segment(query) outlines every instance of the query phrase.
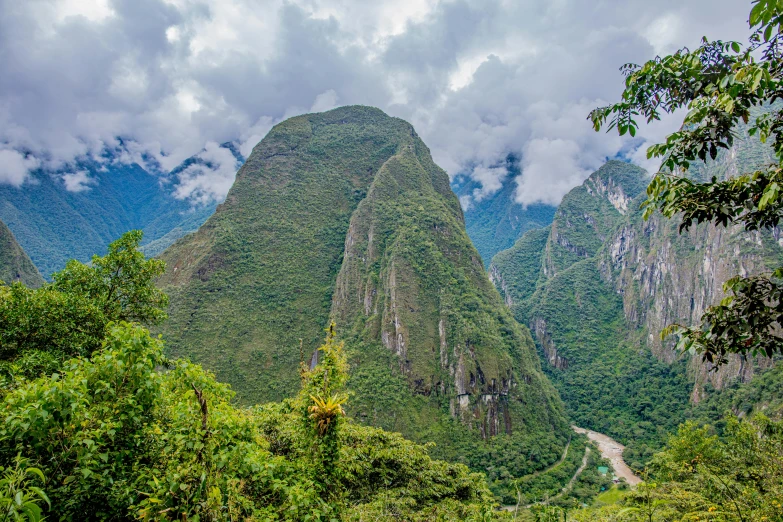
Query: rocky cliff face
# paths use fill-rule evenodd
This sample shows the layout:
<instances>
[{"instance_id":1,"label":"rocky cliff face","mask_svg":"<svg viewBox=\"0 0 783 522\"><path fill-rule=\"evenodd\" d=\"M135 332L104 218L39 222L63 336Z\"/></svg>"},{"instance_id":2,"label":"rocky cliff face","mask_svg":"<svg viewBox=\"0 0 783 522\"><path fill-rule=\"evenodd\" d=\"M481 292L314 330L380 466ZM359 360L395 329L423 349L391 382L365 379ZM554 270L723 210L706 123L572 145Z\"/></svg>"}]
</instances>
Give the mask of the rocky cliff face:
<instances>
[{"instance_id":1,"label":"rocky cliff face","mask_svg":"<svg viewBox=\"0 0 783 522\"><path fill-rule=\"evenodd\" d=\"M9 285L15 282L21 282L29 287L36 288L44 284L43 278L26 253L18 243L13 234L4 223L0 220L0 280Z\"/></svg>"},{"instance_id":2,"label":"rocky cliff face","mask_svg":"<svg viewBox=\"0 0 783 522\"><path fill-rule=\"evenodd\" d=\"M460 440L482 441L502 433L519 441L540 439L556 447L565 440L568 429L557 394L542 372L529 331L515 322L487 277L481 259L466 234L462 211L445 172L434 164L428 150L409 124L367 107L344 107L330 112L295 117L275 127L246 160L225 202L197 233L179 241L162 255L169 268L161 283L171 296L170 319L162 331L173 354L190 356L217 372L218 378L230 382L244 403L276 399L294 394L298 388L299 358L312 354L330 320L335 322L349 352L352 372L351 414L362 421L398 431L417 440L434 440L445 457Z\"/></svg>"},{"instance_id":3,"label":"rocky cliff face","mask_svg":"<svg viewBox=\"0 0 783 522\"><path fill-rule=\"evenodd\" d=\"M610 161L589 177L583 185L574 189L566 195L557 210L551 228L543 259L543 275L547 278L554 277L558 272L567 268L576 262L593 257L602 246L608 235L626 212L630 201L638 195L644 188L645 173L642 169L619 161Z\"/></svg>"},{"instance_id":4,"label":"rocky cliff face","mask_svg":"<svg viewBox=\"0 0 783 522\"><path fill-rule=\"evenodd\" d=\"M687 233L678 234L678 219L666 219L657 213L644 222L639 206L646 196L641 192L649 179L637 168L615 163L609 168L602 168L564 198L547 239L523 236L513 248L497 255L490 269L491 277L518 319L531 326L542 354L551 368L550 373L572 412L577 409L588 423L604 407L600 397L586 398L570 388L578 384L602 390L601 394L612 394L618 403L627 402L617 410L617 416L631 411L630 420L636 427L656 416L648 412L633 412L642 398L603 381L615 358L619 367L632 357L640 366L648 355L653 358L661 389L668 388L681 399L672 403L673 413L658 410L659 422L671 424L688 409L688 398L693 404L702 400L710 389L721 389L736 380L749 381L756 368L770 366L769 360L746 361L738 357L715 372L698 359L675 352L673 339L661 341L659 332L670 323L697 324L706 308L723 298L722 282L737 274L746 275L768 271L783 263L783 251L775 231L748 233L737 227L694 226ZM729 176L753 167L767 158L765 149L747 138L710 165L695 165L688 174L698 179ZM629 385L641 378L629 369L626 375L618 371L614 377L627 379ZM628 430L617 435L628 440Z\"/></svg>"},{"instance_id":5,"label":"rocky cliff face","mask_svg":"<svg viewBox=\"0 0 783 522\"><path fill-rule=\"evenodd\" d=\"M771 232L746 232L739 227L723 228L708 224L695 227L682 235L677 233L678 221L666 219L656 214L646 223L637 214L613 233L598 261L602 275L617 293L623 295L623 311L628 328L642 331L645 344L659 360L671 362L679 355L674 350L674 338L662 341L657 333L674 322L691 325L698 324L706 308L720 301L724 295L722 284L737 273L744 276L772 270L783 258L783 252ZM752 363L734 355L729 364L715 370L698 358L689 358L689 368L694 386L691 395L692 402L699 402L704 396L704 385L708 382L718 390L736 378L746 383L753 375L755 366L767 367L771 362L761 357Z\"/></svg>"}]
</instances>

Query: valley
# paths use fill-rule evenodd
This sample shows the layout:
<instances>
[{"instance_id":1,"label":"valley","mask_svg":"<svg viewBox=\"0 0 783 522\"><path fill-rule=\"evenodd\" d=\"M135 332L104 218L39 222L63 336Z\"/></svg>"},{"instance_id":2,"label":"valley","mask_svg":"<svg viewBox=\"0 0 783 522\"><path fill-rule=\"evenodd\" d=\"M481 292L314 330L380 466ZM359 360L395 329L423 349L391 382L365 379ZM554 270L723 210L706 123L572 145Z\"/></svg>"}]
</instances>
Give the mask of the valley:
<instances>
[{"instance_id":1,"label":"valley","mask_svg":"<svg viewBox=\"0 0 783 522\"><path fill-rule=\"evenodd\" d=\"M689 3L468 2L381 3L161 1L84 3L52 0L43 6L0 7L0 519L18 522L492 522L783 522L783 37L783 1L750 0L750 13L723 0ZM698 31L717 27L744 41L695 39Z\"/></svg>"},{"instance_id":2,"label":"valley","mask_svg":"<svg viewBox=\"0 0 783 522\"><path fill-rule=\"evenodd\" d=\"M682 237L657 216L644 223L638 210L648 178L646 172L626 162L610 161L567 195L552 213L518 214L506 190L472 212L490 212L490 221L474 221L470 228L445 173L438 168L411 126L372 108L355 106L294 118L274 127L243 165L227 198L196 232L187 233L178 225L150 244L159 255L167 268L157 284L170 296L169 317L160 327L169 356L192 359L232 386L240 406L288 400L298 392L302 363L316 369L321 328L331 323L345 343L353 399L345 411L360 423L400 433L413 441L432 444L430 454L486 474L491 493L504 502L516 501L529 510L589 501L612 481L595 470L605 464L634 488L647 461L686 419L720 420L720 405L765 378L764 391L780 382L768 361L726 366L720 373L706 372L651 335L669 320L695 320L703 309L721 295L715 283L738 269L753 273L783 260L782 249L772 235L748 237L736 229L722 235L707 226ZM745 140L704 172L694 167L695 177L743 169L765 153ZM8 230L10 256L4 263L10 279L38 287L44 282ZM670 285L684 286L693 281L690 316L657 316L660 300L672 304ZM490 254L497 250L487 270L466 232L473 231ZM775 417L780 411L775 400L764 407ZM670 252L677 252L680 274L675 271ZM512 247L502 251L509 238L518 237ZM742 258L734 257L742 243Z\"/></svg>"}]
</instances>

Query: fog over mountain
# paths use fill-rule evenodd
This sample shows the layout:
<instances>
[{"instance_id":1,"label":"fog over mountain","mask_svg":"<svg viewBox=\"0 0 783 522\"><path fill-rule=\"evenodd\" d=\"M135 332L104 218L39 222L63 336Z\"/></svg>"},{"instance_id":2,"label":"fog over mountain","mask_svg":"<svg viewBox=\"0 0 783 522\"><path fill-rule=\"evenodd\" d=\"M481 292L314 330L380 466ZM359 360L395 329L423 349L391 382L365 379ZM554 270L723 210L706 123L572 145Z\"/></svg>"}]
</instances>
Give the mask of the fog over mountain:
<instances>
[{"instance_id":1,"label":"fog over mountain","mask_svg":"<svg viewBox=\"0 0 783 522\"><path fill-rule=\"evenodd\" d=\"M517 201L555 204L608 158L627 157L650 169L656 168L644 159L645 139L658 140L682 120L674 116L634 140L593 132L585 118L590 109L605 100L616 100L622 83L616 64L643 61L683 43L694 46L703 34L744 40L747 3L730 0L587 2L575 0L541 1L359 1L77 0L0 1L0 183L21 187L36 168L56 169L73 190L89 190L96 183L72 165L85 156L101 161L101 152L122 143L127 151L122 160L165 173L198 151L217 151L219 142L238 141L245 157L273 125L292 115L350 104L370 104L410 121L432 149L435 161L451 174L471 173L484 189L476 193L484 197L500 188L504 159L510 152L522 157ZM213 170L185 172L176 180L178 197L200 202L224 199L235 169L232 155L212 153Z\"/></svg>"}]
</instances>

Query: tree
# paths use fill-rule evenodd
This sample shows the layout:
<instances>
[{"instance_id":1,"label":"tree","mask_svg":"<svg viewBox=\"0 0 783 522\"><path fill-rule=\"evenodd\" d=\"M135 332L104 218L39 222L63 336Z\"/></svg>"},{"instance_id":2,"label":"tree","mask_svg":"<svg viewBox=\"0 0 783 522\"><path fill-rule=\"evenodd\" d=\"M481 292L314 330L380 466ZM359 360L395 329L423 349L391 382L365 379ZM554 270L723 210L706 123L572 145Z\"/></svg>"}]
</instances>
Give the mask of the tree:
<instances>
[{"instance_id":1,"label":"tree","mask_svg":"<svg viewBox=\"0 0 783 522\"><path fill-rule=\"evenodd\" d=\"M749 231L769 230L778 226L783 213L783 105L774 103L783 96L783 3L773 0L754 0L748 21L753 32L747 45L734 41L708 41L705 37L697 50L682 49L669 56L654 58L643 65L627 64L620 69L626 76L621 102L593 110L589 117L597 131L604 126L635 137L638 128L637 117L644 117L648 123L683 107L689 110L680 130L667 136L666 142L649 147L647 156L662 158L662 172L657 173L647 189L648 198L644 205L646 219L657 209L667 217L681 215L680 232L696 223L709 222L722 226L739 224ZM670 325L661 335L680 334L680 349L694 348L706 360L718 366L726 362L729 354L772 356L783 351L783 270L782 266L769 274L750 277L737 276L724 283L726 298L703 314L701 326ZM731 148L739 125L746 125L749 135L758 135L762 142L770 142L777 161L761 169L726 180L716 180L700 183L683 176L692 161L716 159L719 150Z\"/></svg>"},{"instance_id":2,"label":"tree","mask_svg":"<svg viewBox=\"0 0 783 522\"><path fill-rule=\"evenodd\" d=\"M109 245L109 251L105 257L94 256L90 266L73 260L60 272L53 275L53 282L33 291L20 283L7 286L0 283L0 357L6 377L13 375L31 377L53 371L68 357L89 355L100 346L109 323L121 321L133 321L148 325L159 324L166 316L167 296L154 286L153 280L164 272L165 266L161 260L147 260L138 249L142 236L142 231L130 231Z\"/></svg>"},{"instance_id":3,"label":"tree","mask_svg":"<svg viewBox=\"0 0 783 522\"><path fill-rule=\"evenodd\" d=\"M165 272L165 263L161 260L153 259L147 260L144 255L138 248L144 233L138 229L126 233L109 245L107 255L103 257L93 256L91 264L87 265L74 260L69 261L64 270L53 275L53 288L64 293L82 295L94 302L111 321L127 321L150 325L160 324L166 317L165 309L168 303L168 298L163 292L155 287L154 280Z\"/></svg>"}]
</instances>

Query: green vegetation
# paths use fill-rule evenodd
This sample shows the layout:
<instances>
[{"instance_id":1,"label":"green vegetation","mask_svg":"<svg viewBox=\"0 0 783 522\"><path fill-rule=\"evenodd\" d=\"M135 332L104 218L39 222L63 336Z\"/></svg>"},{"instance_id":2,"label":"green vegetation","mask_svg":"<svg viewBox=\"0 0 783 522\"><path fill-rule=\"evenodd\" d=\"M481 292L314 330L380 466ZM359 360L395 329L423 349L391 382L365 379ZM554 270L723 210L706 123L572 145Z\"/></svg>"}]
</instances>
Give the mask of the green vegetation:
<instances>
[{"instance_id":1,"label":"green vegetation","mask_svg":"<svg viewBox=\"0 0 783 522\"><path fill-rule=\"evenodd\" d=\"M624 213L633 208L633 199L643 191L646 180L645 171L633 165L618 161L609 161L589 177L582 186L575 188L566 195L557 210L551 227L529 231L520 238L513 247L497 254L493 260L490 270L496 285L519 321L527 325L530 321L530 306L537 301L532 297L536 290L561 271L582 260L594 257L617 225L622 221Z\"/></svg>"},{"instance_id":2,"label":"green vegetation","mask_svg":"<svg viewBox=\"0 0 783 522\"><path fill-rule=\"evenodd\" d=\"M588 442L586 437L575 435L572 439L564 458L545 470L524 477L516 481L513 485L518 497L514 500L523 506L539 502L548 503L549 499L558 496L563 488L577 472L582 462Z\"/></svg>"},{"instance_id":3,"label":"green vegetation","mask_svg":"<svg viewBox=\"0 0 783 522\"><path fill-rule=\"evenodd\" d=\"M345 363L339 347L330 336L323 348L324 363L302 372L303 388L298 396L282 403L241 409L231 405L232 392L203 369L186 361L169 361L163 357L163 345L141 328L124 322L110 327L103 347L89 359L73 359L58 374L23 383L5 394L0 442L0 459L5 464L19 456L37 464L46 480L40 486L51 501L51 517L69 520L139 519L144 520L363 520L369 517L378 520L485 520L492 508L492 497L480 475L469 473L466 467L431 460L424 448L381 430L356 426L334 409L322 409L317 397L334 396L345 378Z\"/></svg>"},{"instance_id":4,"label":"green vegetation","mask_svg":"<svg viewBox=\"0 0 783 522\"><path fill-rule=\"evenodd\" d=\"M248 158L225 202L198 232L177 242L162 255L169 268L159 283L171 296L170 319L161 328L171 356L187 356L215 371L218 379L232 384L242 405L294 396L299 387L298 364L314 355L322 326L334 321L349 347L346 352L354 372L348 387L357 395L346 410L359 421L398 432L418 442L436 442L432 455L488 471L499 492L514 479L552 464L560 455L569 433L559 398L542 373L529 332L514 321L486 276L480 258L465 232L462 212L445 173L433 163L428 150L408 123L367 107L343 107L329 112L295 117L274 127Z\"/></svg>"},{"instance_id":5,"label":"green vegetation","mask_svg":"<svg viewBox=\"0 0 783 522\"><path fill-rule=\"evenodd\" d=\"M4 516L3 520L7 520L15 522L37 522L45 520L42 508L44 501L48 508L52 506L46 494L40 487L32 485L37 482L44 483L46 479L40 469L27 466L27 460L17 456L14 462L7 467L0 466L0 472L2 476L0 480L0 511Z\"/></svg>"},{"instance_id":6,"label":"green vegetation","mask_svg":"<svg viewBox=\"0 0 783 522\"><path fill-rule=\"evenodd\" d=\"M166 296L153 285L153 280L163 272L162 261L146 259L137 249L143 234L139 231L131 231L109 245L109 251L105 257L94 256L89 266L72 259L61 272L54 274L54 282L33 290L18 282L10 286L0 285L0 370L6 385L10 386L15 380L34 377L54 371L68 358L76 356L88 356L102 344L108 323L119 321L138 321L145 324L157 324L165 318Z\"/></svg>"},{"instance_id":7,"label":"green vegetation","mask_svg":"<svg viewBox=\"0 0 783 522\"><path fill-rule=\"evenodd\" d=\"M709 427L689 422L680 427L677 435L671 437L664 451L655 455L647 472L647 481L627 492L619 502L609 506L598 506L569 513L570 519L577 521L631 521L660 522L674 520L702 520L726 522L755 521L780 521L783 505L783 423L772 421L760 414L751 420L743 422L732 416L727 417L723 436L718 438Z\"/></svg>"},{"instance_id":8,"label":"green vegetation","mask_svg":"<svg viewBox=\"0 0 783 522\"><path fill-rule=\"evenodd\" d=\"M602 279L594 261L584 260L556 275L534 298L538 303L534 309L535 316L545 320L548 341L555 348L561 367L549 366L547 373L560 392L573 421L578 425L606 434L628 445L625 456L629 465L637 469L643 467L644 461L666 438L685 418L689 396L689 387L683 360L669 364L658 360L647 350L639 350L639 341L629 336L624 318L622 299Z\"/></svg>"},{"instance_id":9,"label":"green vegetation","mask_svg":"<svg viewBox=\"0 0 783 522\"><path fill-rule=\"evenodd\" d=\"M239 399L246 404L289 397L297 391L301 340L307 358L318 347L322 329L328 322L335 279L340 268L351 213L365 196L376 171L395 153L400 143L411 139L411 127L374 109L352 108L293 118L273 128L240 170L226 201L198 232L180 240L161 255L169 268L159 283L171 297L170 318L162 329L172 356L185 355L215 371L218 378L233 385Z\"/></svg>"},{"instance_id":10,"label":"green vegetation","mask_svg":"<svg viewBox=\"0 0 783 522\"><path fill-rule=\"evenodd\" d=\"M9 283L19 282L29 287L35 288L43 285L44 281L40 274L26 253L18 243L13 234L4 223L0 220L0 280Z\"/></svg>"},{"instance_id":11,"label":"green vegetation","mask_svg":"<svg viewBox=\"0 0 783 522\"><path fill-rule=\"evenodd\" d=\"M137 230L112 243L106 257L94 257L90 266L73 261L51 283L19 300L13 293L25 288L18 283L0 293L2 337L2 361L9 369L36 352L54 356L52 366L14 373L0 387L3 404L0 431L0 507L10 520L43 520L43 516L63 520L330 520L492 520L494 500L482 475L470 472L466 466L433 460L427 450L394 434L358 425L345 415L348 365L342 343L336 342L332 325L313 369L303 364L298 368L300 385L293 399L251 407L235 407L230 388L187 360L170 360L163 355L163 343L134 321L153 323L162 320L166 297L150 283L162 270L162 261L146 260L137 248L142 236ZM96 326L81 318L62 321L62 301L77 300L92 314ZM41 312L36 322L20 322L31 300ZM45 350L49 343L31 336L40 332L56 331L49 341L60 343ZM77 355L65 361L63 355Z\"/></svg>"},{"instance_id":12,"label":"green vegetation","mask_svg":"<svg viewBox=\"0 0 783 522\"><path fill-rule=\"evenodd\" d=\"M570 191L563 199L555 215L550 234L552 240L548 243L543 264L547 277L551 277L560 271L581 260L593 257L603 245L608 233L617 225L635 197L643 191L646 181L646 174L644 170L631 164L613 160L606 163L586 180L584 184Z\"/></svg>"},{"instance_id":13,"label":"green vegetation","mask_svg":"<svg viewBox=\"0 0 783 522\"><path fill-rule=\"evenodd\" d=\"M624 497L627 490L627 483L622 490L621 486L615 485L597 496L596 497L594 503L595 507L610 506L619 503Z\"/></svg>"},{"instance_id":14,"label":"green vegetation","mask_svg":"<svg viewBox=\"0 0 783 522\"><path fill-rule=\"evenodd\" d=\"M646 222L639 207L645 195L627 201L625 215L609 201L610 185L625 187L627 196L635 195L647 180L639 170L616 162L603 178L596 174L564 198L550 232L530 231L511 249L496 255L489 273L519 321L533 328L547 375L558 390L574 423L607 434L626 445L625 459L632 468L640 469L682 422L690 418L717 423L731 407L720 400L722 386L741 388L757 365L740 363L719 373L708 373L696 360L673 351L673 342L659 340L659 331L671 321L694 322L700 319L700 310L720 298L720 275L739 269L737 251L742 252L742 267L748 274L761 273L780 264L783 254L772 233L752 236L737 228L724 232L705 224L679 235L676 222L654 216ZM721 154L707 165L692 163L690 174L696 179L722 178L744 165L757 165L769 156L769 148L741 132L730 154ZM699 407L693 410L690 398L699 399Z\"/></svg>"},{"instance_id":15,"label":"green vegetation","mask_svg":"<svg viewBox=\"0 0 783 522\"><path fill-rule=\"evenodd\" d=\"M746 383L736 380L718 393L712 393L708 390L707 399L694 407L693 418L698 421L713 425L721 434L724 428L726 416L732 415L744 418L751 417L757 413L761 413L775 420L783 420L783 364L778 363L771 367L759 372L750 382Z\"/></svg>"},{"instance_id":16,"label":"green vegetation","mask_svg":"<svg viewBox=\"0 0 783 522\"><path fill-rule=\"evenodd\" d=\"M530 308L533 304L528 298L534 294L538 283L542 276L542 255L547 245L551 232L551 227L528 231L517 241L513 247L500 252L493 258L490 268L490 276L501 294L519 322L523 324L529 324Z\"/></svg>"},{"instance_id":17,"label":"green vegetation","mask_svg":"<svg viewBox=\"0 0 783 522\"><path fill-rule=\"evenodd\" d=\"M543 368L559 392L573 423L608 435L627 445L625 457L630 466L638 470L687 416L689 383L685 361L660 361L644 345L646 333L635 324L629 326L624 307L624 299L634 295L634 281L624 281L623 293L618 293L604 273L608 268L605 253L618 228L629 222L636 223L638 204L634 198L641 192L647 179L643 169L613 160L589 177L584 185L573 190L564 197L551 228L527 232L512 248L497 255L489 272L519 321L535 330L540 353L547 362Z\"/></svg>"}]
</instances>

